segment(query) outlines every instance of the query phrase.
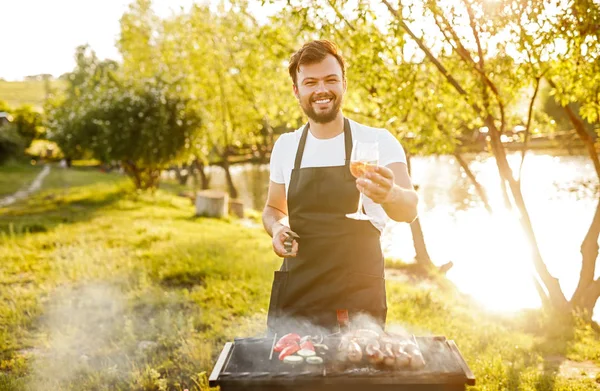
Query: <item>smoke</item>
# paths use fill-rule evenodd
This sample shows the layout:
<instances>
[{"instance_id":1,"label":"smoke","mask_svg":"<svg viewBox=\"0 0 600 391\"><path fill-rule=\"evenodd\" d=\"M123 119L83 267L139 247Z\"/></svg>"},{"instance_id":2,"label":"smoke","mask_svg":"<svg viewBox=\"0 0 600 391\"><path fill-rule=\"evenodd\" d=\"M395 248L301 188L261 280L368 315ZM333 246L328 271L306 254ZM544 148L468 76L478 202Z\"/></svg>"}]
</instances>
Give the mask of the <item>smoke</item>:
<instances>
[{"instance_id":1,"label":"smoke","mask_svg":"<svg viewBox=\"0 0 600 391\"><path fill-rule=\"evenodd\" d=\"M421 329L416 329L409 324L389 323L383 328L378 320L367 314L351 314L347 327L340 330L325 329L312 323L308 319L286 318L280 320L279 334L275 337L278 339L288 333L297 333L302 336L307 335L315 336L322 335L326 337L341 331L338 335L355 330L366 329L374 331L382 337L386 335L391 337L395 340L410 342L418 347L425 360L425 367L421 369L410 369L414 371L422 371L422 373L447 374L462 374L463 370L447 342L445 336L434 336L431 332ZM337 349L337 346L330 346L330 349ZM262 362L260 365L262 370L269 370L263 368ZM273 337L273 332L268 336Z\"/></svg>"},{"instance_id":2,"label":"smoke","mask_svg":"<svg viewBox=\"0 0 600 391\"><path fill-rule=\"evenodd\" d=\"M166 291L158 287L133 287L125 280L115 280L108 282L98 282L75 286L66 286L59 288L47 299L42 317L36 326L38 338L33 348L25 352L32 358L28 389L35 390L78 390L111 389L166 390L170 374L163 369L172 365L177 365L178 380L182 386L190 387L197 376L197 368L207 368L211 363L212 344L197 333L195 321L203 318L202 310L195 317L190 316L189 309L195 308L188 298L183 296L177 291Z\"/></svg>"},{"instance_id":3,"label":"smoke","mask_svg":"<svg viewBox=\"0 0 600 391\"><path fill-rule=\"evenodd\" d=\"M280 337L288 333L296 333L302 336L307 335L328 335L333 333L337 330L332 330L318 325L312 322L309 319L300 317L279 317L277 326L278 336ZM269 330L269 336L274 335L274 330Z\"/></svg>"},{"instance_id":4,"label":"smoke","mask_svg":"<svg viewBox=\"0 0 600 391\"><path fill-rule=\"evenodd\" d=\"M62 385L75 381L83 375L92 371L112 372L114 376L119 377L119 371L126 362L126 353L111 344L122 331L124 304L123 294L113 286L101 284L95 284L78 287L63 288L50 298L44 317L41 322L40 329L47 334L47 345L35 357L33 367L33 379L29 387L34 390L57 389Z\"/></svg>"},{"instance_id":5,"label":"smoke","mask_svg":"<svg viewBox=\"0 0 600 391\"><path fill-rule=\"evenodd\" d=\"M388 324L384 329L378 320L366 313L352 314L346 327L338 328L340 327L328 328L322 327L314 323L309 319L305 318L291 317L283 317L278 320L278 324L279 336L293 332L302 335L330 335L348 330L361 329L368 329L376 332L379 334L387 333L399 337L411 338L412 334L408 331L410 327L405 327L399 324ZM431 335L430 333L421 331L420 335ZM274 334L270 331L269 336Z\"/></svg>"}]
</instances>

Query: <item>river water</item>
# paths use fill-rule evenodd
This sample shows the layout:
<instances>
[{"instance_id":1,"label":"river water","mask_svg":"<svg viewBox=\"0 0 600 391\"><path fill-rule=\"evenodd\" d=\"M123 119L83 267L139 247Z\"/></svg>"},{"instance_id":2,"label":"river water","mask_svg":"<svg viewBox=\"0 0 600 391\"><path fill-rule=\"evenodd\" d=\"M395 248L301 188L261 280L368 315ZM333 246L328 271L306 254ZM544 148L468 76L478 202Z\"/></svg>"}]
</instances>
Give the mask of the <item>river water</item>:
<instances>
[{"instance_id":1,"label":"river water","mask_svg":"<svg viewBox=\"0 0 600 391\"><path fill-rule=\"evenodd\" d=\"M474 174L485 189L494 212L490 215L475 192L474 187L452 156L413 157L411 161L413 183L419 186L419 214L428 250L433 262L438 266L452 260L454 266L447 275L462 291L471 295L491 310L506 312L540 306L540 301L532 281L532 264L527 244L518 221L518 213L505 209L495 160L484 153L466 157ZM580 245L591 222L598 197L598 179L588 156L560 156L539 152L529 152L525 160L522 175L522 189L543 258L551 274L558 278L565 294L570 297L576 288L581 265ZM261 210L264 205L268 183L268 166L238 166L231 171L245 206ZM381 237L385 256L410 262L415 256L409 224L390 222ZM212 187L224 188L224 174L216 168L212 173ZM512 168L517 173L521 155L514 153L508 156ZM594 319L600 320L600 303L596 308Z\"/></svg>"}]
</instances>

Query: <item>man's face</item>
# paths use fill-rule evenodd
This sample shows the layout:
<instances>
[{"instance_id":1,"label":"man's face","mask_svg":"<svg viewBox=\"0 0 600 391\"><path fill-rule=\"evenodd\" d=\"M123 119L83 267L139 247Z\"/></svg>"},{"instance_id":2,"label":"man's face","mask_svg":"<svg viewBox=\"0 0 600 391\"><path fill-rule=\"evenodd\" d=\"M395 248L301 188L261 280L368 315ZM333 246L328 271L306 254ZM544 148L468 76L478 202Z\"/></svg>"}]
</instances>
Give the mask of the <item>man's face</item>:
<instances>
[{"instance_id":1,"label":"man's face","mask_svg":"<svg viewBox=\"0 0 600 391\"><path fill-rule=\"evenodd\" d=\"M305 65L300 65L297 75L297 84L294 88L294 92L303 110L309 118L318 123L327 123L333 121L339 113L346 87L346 83L343 79L341 66L333 55L328 55L324 60L318 63Z\"/></svg>"}]
</instances>

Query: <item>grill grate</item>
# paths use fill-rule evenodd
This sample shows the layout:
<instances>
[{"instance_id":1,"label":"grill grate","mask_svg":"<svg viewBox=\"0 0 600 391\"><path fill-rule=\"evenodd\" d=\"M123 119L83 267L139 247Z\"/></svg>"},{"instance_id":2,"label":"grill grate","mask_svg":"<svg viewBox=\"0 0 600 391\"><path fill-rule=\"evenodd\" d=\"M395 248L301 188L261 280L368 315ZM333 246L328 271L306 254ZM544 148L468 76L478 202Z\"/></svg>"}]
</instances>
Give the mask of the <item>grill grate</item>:
<instances>
[{"instance_id":1,"label":"grill grate","mask_svg":"<svg viewBox=\"0 0 600 391\"><path fill-rule=\"evenodd\" d=\"M282 362L272 353L273 339L259 338L236 339L235 342L226 344L210 377L211 386L220 386L222 390L284 389L289 390L334 390L338 389L346 391L363 388L368 385L368 390L391 389L392 385L394 390L464 390L465 385L475 385L475 379L453 341L448 340L444 337L416 337L427 365L422 370L402 369L384 369L368 366L360 366L327 359L324 365L311 365L305 363L293 366ZM330 338L324 342L333 349L338 345L340 339Z\"/></svg>"}]
</instances>

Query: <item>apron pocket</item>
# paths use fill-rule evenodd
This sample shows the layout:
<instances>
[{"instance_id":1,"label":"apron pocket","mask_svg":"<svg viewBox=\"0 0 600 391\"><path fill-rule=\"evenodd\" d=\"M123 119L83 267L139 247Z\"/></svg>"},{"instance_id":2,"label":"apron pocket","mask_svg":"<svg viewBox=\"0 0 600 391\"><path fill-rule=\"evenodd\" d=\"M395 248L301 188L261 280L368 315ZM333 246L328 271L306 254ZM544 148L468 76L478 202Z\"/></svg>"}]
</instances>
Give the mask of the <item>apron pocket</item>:
<instances>
[{"instance_id":1,"label":"apron pocket","mask_svg":"<svg viewBox=\"0 0 600 391\"><path fill-rule=\"evenodd\" d=\"M276 328L276 323L278 318L281 318L282 314L281 303L282 299L287 283L288 276L289 272L275 271L274 274L274 279L272 287L269 306L268 313L268 319L267 323L270 328Z\"/></svg>"},{"instance_id":2,"label":"apron pocket","mask_svg":"<svg viewBox=\"0 0 600 391\"><path fill-rule=\"evenodd\" d=\"M385 279L374 275L350 272L348 276L348 285L347 308L352 310L378 313L387 309L386 300Z\"/></svg>"}]
</instances>

